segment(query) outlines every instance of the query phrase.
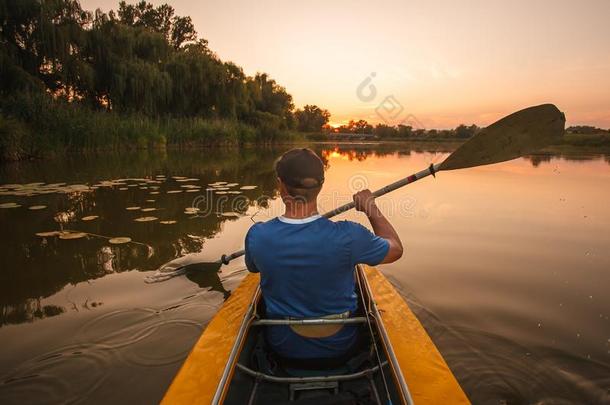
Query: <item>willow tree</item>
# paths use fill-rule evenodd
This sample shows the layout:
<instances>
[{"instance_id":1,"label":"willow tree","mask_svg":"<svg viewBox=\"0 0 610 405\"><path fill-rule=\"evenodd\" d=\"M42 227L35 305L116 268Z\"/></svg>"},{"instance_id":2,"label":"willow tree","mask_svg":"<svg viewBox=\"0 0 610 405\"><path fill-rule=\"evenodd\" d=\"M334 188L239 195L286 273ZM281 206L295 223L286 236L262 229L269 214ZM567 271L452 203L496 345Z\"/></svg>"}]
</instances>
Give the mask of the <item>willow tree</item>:
<instances>
[{"instance_id":1,"label":"willow tree","mask_svg":"<svg viewBox=\"0 0 610 405\"><path fill-rule=\"evenodd\" d=\"M11 92L46 88L53 93L63 93L71 97L78 96L78 89L89 84L92 79L92 73L86 62L81 59L79 52L86 40L86 33L84 29L91 21L91 14L82 10L77 0L0 0L0 39L2 46L0 53L1 90Z\"/></svg>"},{"instance_id":2,"label":"willow tree","mask_svg":"<svg viewBox=\"0 0 610 405\"><path fill-rule=\"evenodd\" d=\"M105 13L97 9L94 13L84 11L76 0L0 0L0 94L13 96L31 92L47 94L98 109L104 109L123 115L134 114L152 117L193 117L218 118L243 121L258 127L260 133L273 132L276 136L279 130L295 127L294 106L291 95L264 72L251 77L246 76L241 68L233 63L223 61L209 49L207 41L198 37L190 17L176 16L174 8L166 4L155 6L145 1L132 4L120 2L117 10Z\"/></svg>"}]
</instances>

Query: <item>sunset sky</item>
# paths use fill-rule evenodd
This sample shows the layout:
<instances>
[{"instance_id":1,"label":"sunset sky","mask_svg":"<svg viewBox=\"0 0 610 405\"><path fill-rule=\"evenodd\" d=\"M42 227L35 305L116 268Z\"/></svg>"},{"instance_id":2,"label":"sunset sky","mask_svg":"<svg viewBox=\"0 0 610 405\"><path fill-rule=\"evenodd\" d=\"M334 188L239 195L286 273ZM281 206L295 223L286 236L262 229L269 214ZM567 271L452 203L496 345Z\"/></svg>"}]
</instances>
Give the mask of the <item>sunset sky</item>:
<instances>
[{"instance_id":1,"label":"sunset sky","mask_svg":"<svg viewBox=\"0 0 610 405\"><path fill-rule=\"evenodd\" d=\"M211 48L222 60L236 62L248 75L265 71L293 95L296 107L314 103L332 112L331 124L343 123L351 118L394 124L402 122L426 128L447 128L462 123L484 126L511 112L530 105L552 102L567 114L568 125L585 124L610 128L610 0L448 1L306 1L154 0L154 4L170 3L178 14L191 16L200 37L207 39ZM117 7L118 0L81 0L83 8L108 10ZM358 95L357 89L372 73L372 78ZM371 95L369 84L377 90Z\"/></svg>"}]
</instances>

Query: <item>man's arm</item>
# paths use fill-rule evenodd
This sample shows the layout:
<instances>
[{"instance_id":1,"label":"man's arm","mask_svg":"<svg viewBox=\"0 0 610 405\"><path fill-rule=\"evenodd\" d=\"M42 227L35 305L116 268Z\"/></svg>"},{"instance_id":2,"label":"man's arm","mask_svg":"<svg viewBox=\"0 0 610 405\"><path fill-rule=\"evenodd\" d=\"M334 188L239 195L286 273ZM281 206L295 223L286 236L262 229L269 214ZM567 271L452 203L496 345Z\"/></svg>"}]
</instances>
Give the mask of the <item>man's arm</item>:
<instances>
[{"instance_id":1,"label":"man's arm","mask_svg":"<svg viewBox=\"0 0 610 405\"><path fill-rule=\"evenodd\" d=\"M376 205L374 196L370 190L366 189L353 195L356 210L360 211L366 214L376 235L383 238L389 242L389 250L385 257L381 263L391 263L399 259L403 253L403 247L400 238L391 224Z\"/></svg>"},{"instance_id":2,"label":"man's arm","mask_svg":"<svg viewBox=\"0 0 610 405\"><path fill-rule=\"evenodd\" d=\"M246 266L249 272L255 273L259 273L259 269L256 266L252 257L251 240L253 237L253 235L256 224L251 227L246 235L245 241L244 246L245 244L245 260Z\"/></svg>"}]
</instances>

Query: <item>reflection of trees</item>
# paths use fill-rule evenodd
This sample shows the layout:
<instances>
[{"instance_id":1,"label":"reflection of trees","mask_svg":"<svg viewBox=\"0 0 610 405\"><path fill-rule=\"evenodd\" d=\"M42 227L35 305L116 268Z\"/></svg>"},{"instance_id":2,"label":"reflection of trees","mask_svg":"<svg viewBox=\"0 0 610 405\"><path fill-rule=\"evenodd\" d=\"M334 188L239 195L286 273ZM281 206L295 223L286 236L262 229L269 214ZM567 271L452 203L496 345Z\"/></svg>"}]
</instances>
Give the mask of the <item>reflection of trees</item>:
<instances>
[{"instance_id":1,"label":"reflection of trees","mask_svg":"<svg viewBox=\"0 0 610 405\"><path fill-rule=\"evenodd\" d=\"M161 194L153 195L136 187L123 191L102 187L90 192L14 198L25 206L39 203L49 206L45 211L33 212L23 209L0 212L0 219L5 226L0 251L0 309L2 313L0 324L26 322L60 314L65 310L39 305L40 298L55 294L67 285L100 278L112 272L154 269L178 256L206 249L204 241L220 232L224 222L231 219L215 214L191 217L184 214L184 209L192 205L197 193L165 194L166 189L179 188L179 183L160 184ZM277 197L276 180L273 165L276 158L291 146L280 148L204 149L193 151L169 150L166 155L149 152L107 155L102 158L89 158L84 165L81 157L66 158L60 161L39 161L0 166L0 175L5 183L24 183L38 181L94 184L102 180L126 178L152 178L156 175L197 177L202 185L218 181L238 182L242 185L258 185L257 189L237 195L211 196L213 203L220 201L220 197L227 198L222 210L233 210L243 214L251 207L267 208L270 199ZM331 147L320 144L312 146L325 162L327 170L332 154L355 161L398 154L451 152L456 145L427 142L371 145L338 144ZM97 237L67 241L50 238L44 239L34 236L36 232L55 230L59 228L53 217L56 212L69 212L74 216L64 227L110 237L127 236L143 244L109 245L106 239ZM140 214L125 210L127 206L146 206L146 199L155 199L158 210L149 214L162 219L179 220L175 225L162 225L157 222L136 223L132 220ZM610 165L610 155L585 155L565 152L557 154L540 154L527 157L535 166L554 158L569 160L587 160L603 157ZM226 294L217 275L199 276L194 273L189 278L203 287L208 287ZM79 219L90 214L100 215L100 219L85 223ZM151 257L148 244L154 253Z\"/></svg>"},{"instance_id":2,"label":"reflection of trees","mask_svg":"<svg viewBox=\"0 0 610 405\"><path fill-rule=\"evenodd\" d=\"M10 324L17 324L27 322L32 322L35 320L56 316L65 312L65 308L53 305L41 305L40 299L28 299L16 305L0 305L0 326Z\"/></svg>"},{"instance_id":3,"label":"reflection of trees","mask_svg":"<svg viewBox=\"0 0 610 405\"><path fill-rule=\"evenodd\" d=\"M195 152L173 151L159 157L154 153L115 154L91 159L85 165L80 158L68 158L59 162L38 162L14 164L11 169L1 168L4 182L23 183L36 181L93 184L103 180L126 178L153 178L157 174L186 176L200 178L203 192L166 195L165 190L179 188L180 183L160 184L162 193L150 196L150 190L140 190L137 186L124 191L118 191L117 187L101 187L92 192L49 195L29 198L43 201L48 207L44 212L30 213L27 209L12 213L0 212L3 222L11 225L10 237L5 237L0 245L0 307L2 311L2 323L15 323L31 321L63 312L54 310L48 306L39 308L34 304L39 298L53 295L67 285L103 277L109 273L135 269L144 270L154 269L180 255L205 249L204 240L217 234L222 228L222 223L231 219L215 214L191 217L184 214L184 208L192 206L195 196L203 193L207 184L217 181L237 182L241 185L258 185L257 189L246 191L242 194L228 196L227 210L234 207L242 214L251 206L267 207L268 199L276 196L276 177L273 171L274 160L283 151L273 148L241 149L236 153L235 149L201 149ZM54 237L44 239L33 235L37 232L60 229L53 217L56 212L70 212L71 219L63 227L111 237L126 236L144 244L109 245L105 238L93 237L75 240L60 240ZM177 224L163 225L157 222L137 223L132 220L141 214L125 210L127 206L146 206L145 199L156 199L153 205L160 209L147 215L153 215L161 219L178 219ZM216 279L204 278L195 282L225 293L216 275ZM100 215L100 219L90 222L83 222L79 219L90 214ZM52 171L42 165L52 165ZM146 245L152 248L152 258ZM232 204L239 197L239 204Z\"/></svg>"},{"instance_id":4,"label":"reflection of trees","mask_svg":"<svg viewBox=\"0 0 610 405\"><path fill-rule=\"evenodd\" d=\"M530 161L533 167L539 167L543 163L549 162L553 160L561 160L571 162L582 162L602 159L606 162L610 164L610 154L584 154L574 151L575 152L557 153L559 152L540 153L532 155L525 156L524 158Z\"/></svg>"},{"instance_id":5,"label":"reflection of trees","mask_svg":"<svg viewBox=\"0 0 610 405\"><path fill-rule=\"evenodd\" d=\"M550 155L531 155L526 157L526 159L529 159L532 164L533 167L537 167L543 162L547 162L551 161L552 156Z\"/></svg>"},{"instance_id":6,"label":"reflection of trees","mask_svg":"<svg viewBox=\"0 0 610 405\"><path fill-rule=\"evenodd\" d=\"M340 144L330 147L325 146L320 150L320 154L327 167L329 166L329 160L334 157L346 158L350 161L363 161L371 157L383 157L392 155L409 156L412 152L421 153L449 153L456 149L457 144L450 143L420 142L413 142L411 143L398 143L368 144Z\"/></svg>"}]
</instances>

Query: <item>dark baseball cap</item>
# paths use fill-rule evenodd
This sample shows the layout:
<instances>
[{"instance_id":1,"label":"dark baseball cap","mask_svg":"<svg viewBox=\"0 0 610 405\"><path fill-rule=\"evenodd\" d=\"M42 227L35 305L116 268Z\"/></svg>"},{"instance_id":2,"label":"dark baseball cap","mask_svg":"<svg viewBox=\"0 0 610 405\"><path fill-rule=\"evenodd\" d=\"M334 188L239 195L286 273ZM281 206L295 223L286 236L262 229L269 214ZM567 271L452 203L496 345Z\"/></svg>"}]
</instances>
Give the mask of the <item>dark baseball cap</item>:
<instances>
[{"instance_id":1,"label":"dark baseball cap","mask_svg":"<svg viewBox=\"0 0 610 405\"><path fill-rule=\"evenodd\" d=\"M275 168L278 176L285 184L293 188L312 189L321 187L324 181L324 165L322 161L311 149L305 148L293 149L283 154L276 162Z\"/></svg>"}]
</instances>

